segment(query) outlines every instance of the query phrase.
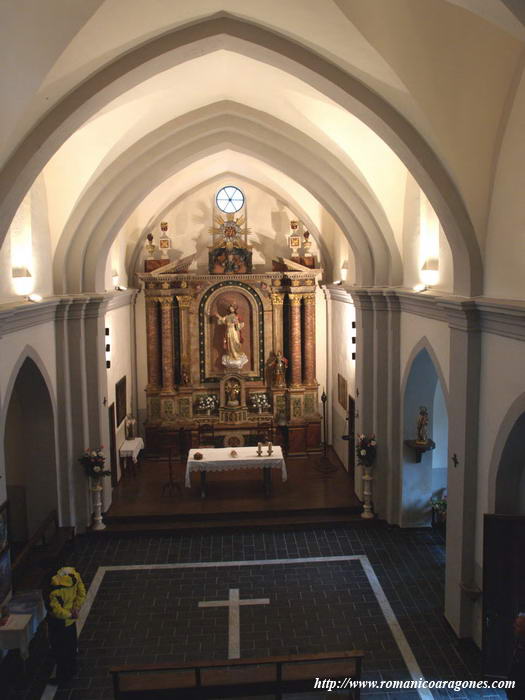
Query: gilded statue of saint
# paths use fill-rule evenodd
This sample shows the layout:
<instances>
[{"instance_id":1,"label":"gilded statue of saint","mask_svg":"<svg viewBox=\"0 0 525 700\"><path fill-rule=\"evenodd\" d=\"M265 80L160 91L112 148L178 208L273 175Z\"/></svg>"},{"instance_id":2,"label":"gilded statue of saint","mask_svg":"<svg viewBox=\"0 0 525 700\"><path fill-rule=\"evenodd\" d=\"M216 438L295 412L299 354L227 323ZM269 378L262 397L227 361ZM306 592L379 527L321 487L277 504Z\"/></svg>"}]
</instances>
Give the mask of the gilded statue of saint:
<instances>
[{"instance_id":1,"label":"gilded statue of saint","mask_svg":"<svg viewBox=\"0 0 525 700\"><path fill-rule=\"evenodd\" d=\"M217 313L214 314L218 324L225 326L224 345L226 352L222 357L222 364L228 368L233 368L240 369L249 361L246 355L242 350L242 343L243 341L241 332L244 327L244 323L240 319L237 313L237 308L231 303L227 309L227 315L221 316Z\"/></svg>"},{"instance_id":2,"label":"gilded statue of saint","mask_svg":"<svg viewBox=\"0 0 525 700\"><path fill-rule=\"evenodd\" d=\"M274 386L285 386L285 377L286 369L288 365L288 360L283 356L281 351L277 351L274 356L273 360L269 363L273 371L273 382Z\"/></svg>"},{"instance_id":3,"label":"gilded statue of saint","mask_svg":"<svg viewBox=\"0 0 525 700\"><path fill-rule=\"evenodd\" d=\"M238 383L234 381L228 381L225 385L225 390L227 401L227 406L239 406L240 387Z\"/></svg>"}]
</instances>

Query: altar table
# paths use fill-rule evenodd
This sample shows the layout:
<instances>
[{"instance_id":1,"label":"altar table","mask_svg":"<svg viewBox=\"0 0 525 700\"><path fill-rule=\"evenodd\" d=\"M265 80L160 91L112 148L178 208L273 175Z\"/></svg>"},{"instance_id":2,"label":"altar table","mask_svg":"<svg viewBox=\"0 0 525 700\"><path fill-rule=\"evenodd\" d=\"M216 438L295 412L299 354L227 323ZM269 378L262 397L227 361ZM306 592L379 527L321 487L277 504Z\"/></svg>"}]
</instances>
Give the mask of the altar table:
<instances>
[{"instance_id":1,"label":"altar table","mask_svg":"<svg viewBox=\"0 0 525 700\"><path fill-rule=\"evenodd\" d=\"M265 492L268 497L271 487L271 468L281 469L282 481L287 481L287 473L281 447L274 445L272 455L267 455L268 447L262 446L262 456L257 455L257 446L250 447L224 448L199 448L190 450L187 462L185 484L188 489L191 485L190 478L191 472L200 472L201 482L201 498L206 497L206 473L213 471L225 471L241 469L261 469L263 473ZM204 457L200 460L194 459L195 452L200 452ZM238 456L231 456L232 450L236 452Z\"/></svg>"},{"instance_id":2,"label":"altar table","mask_svg":"<svg viewBox=\"0 0 525 700\"><path fill-rule=\"evenodd\" d=\"M139 452L144 448L144 443L142 438L138 437L123 442L119 450L120 457L125 460L125 470L127 473L129 466L129 458L132 458L133 470L134 476L136 472L136 466L138 459Z\"/></svg>"}]
</instances>

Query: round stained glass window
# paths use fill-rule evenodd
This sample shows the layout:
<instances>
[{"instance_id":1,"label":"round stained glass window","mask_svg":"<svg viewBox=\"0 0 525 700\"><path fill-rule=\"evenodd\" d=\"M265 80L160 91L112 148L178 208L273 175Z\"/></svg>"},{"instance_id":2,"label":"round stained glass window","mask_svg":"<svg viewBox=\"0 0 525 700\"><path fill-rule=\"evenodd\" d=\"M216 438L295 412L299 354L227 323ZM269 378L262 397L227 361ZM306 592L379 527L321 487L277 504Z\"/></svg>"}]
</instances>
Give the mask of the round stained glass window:
<instances>
[{"instance_id":1,"label":"round stained glass window","mask_svg":"<svg viewBox=\"0 0 525 700\"><path fill-rule=\"evenodd\" d=\"M219 190L216 196L216 203L218 208L225 213L234 213L240 210L244 204L244 196L240 189L234 186L226 186Z\"/></svg>"}]
</instances>

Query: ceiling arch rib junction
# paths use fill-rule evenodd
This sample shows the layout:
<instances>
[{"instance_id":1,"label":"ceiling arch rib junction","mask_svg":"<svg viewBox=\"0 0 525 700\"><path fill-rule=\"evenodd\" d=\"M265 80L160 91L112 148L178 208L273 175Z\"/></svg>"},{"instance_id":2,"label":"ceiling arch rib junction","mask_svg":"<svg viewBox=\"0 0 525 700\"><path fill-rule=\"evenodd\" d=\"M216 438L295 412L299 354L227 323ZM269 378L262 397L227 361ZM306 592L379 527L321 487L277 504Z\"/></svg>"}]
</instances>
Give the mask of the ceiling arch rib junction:
<instances>
[{"instance_id":1,"label":"ceiling arch rib junction","mask_svg":"<svg viewBox=\"0 0 525 700\"><path fill-rule=\"evenodd\" d=\"M206 53L225 48L275 66L306 81L345 109L353 112L385 140L406 165L425 192L439 217L451 246L456 265L455 291L466 294L478 293L481 287L481 258L473 227L461 196L446 168L428 144L408 121L381 97L355 78L301 44L254 24L227 16L222 16L201 21L158 37L126 53L94 74L69 94L41 120L9 160L0 179L0 229L4 236L15 211L29 185L60 145L77 129L106 104L127 90L166 68L191 59L196 52Z\"/></svg>"},{"instance_id":2,"label":"ceiling arch rib junction","mask_svg":"<svg viewBox=\"0 0 525 700\"><path fill-rule=\"evenodd\" d=\"M59 287L63 269L67 269L67 292L100 290L104 288L101 264L118 232L135 207L156 187L191 163L218 151L228 149L252 156L284 173L311 193L330 214L347 237L356 257L357 277L360 284L399 284L401 277L401 260L387 219L373 196L338 163L337 159L305 135L269 116L246 107L227 103L208 107L177 119L148 135L119 157L87 190L71 214L55 257L55 281Z\"/></svg>"}]
</instances>

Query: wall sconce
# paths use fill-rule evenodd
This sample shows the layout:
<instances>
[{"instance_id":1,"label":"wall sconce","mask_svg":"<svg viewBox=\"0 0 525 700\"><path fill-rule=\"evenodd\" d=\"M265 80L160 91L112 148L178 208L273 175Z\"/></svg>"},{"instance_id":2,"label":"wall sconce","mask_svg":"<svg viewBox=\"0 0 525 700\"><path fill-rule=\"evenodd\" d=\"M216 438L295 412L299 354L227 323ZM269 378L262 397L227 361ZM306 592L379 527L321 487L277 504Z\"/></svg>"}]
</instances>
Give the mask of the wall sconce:
<instances>
[{"instance_id":1,"label":"wall sconce","mask_svg":"<svg viewBox=\"0 0 525 700\"><path fill-rule=\"evenodd\" d=\"M12 273L13 285L17 294L21 296L28 296L33 287L33 282L31 273L27 267L12 267Z\"/></svg>"},{"instance_id":2,"label":"wall sconce","mask_svg":"<svg viewBox=\"0 0 525 700\"><path fill-rule=\"evenodd\" d=\"M424 263L421 269L421 279L424 284L428 287L437 284L439 277L439 260L436 258L427 258Z\"/></svg>"},{"instance_id":3,"label":"wall sconce","mask_svg":"<svg viewBox=\"0 0 525 700\"><path fill-rule=\"evenodd\" d=\"M110 334L110 330L107 326L105 329L105 351L106 367L108 370L111 366L111 355Z\"/></svg>"}]
</instances>

